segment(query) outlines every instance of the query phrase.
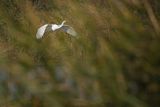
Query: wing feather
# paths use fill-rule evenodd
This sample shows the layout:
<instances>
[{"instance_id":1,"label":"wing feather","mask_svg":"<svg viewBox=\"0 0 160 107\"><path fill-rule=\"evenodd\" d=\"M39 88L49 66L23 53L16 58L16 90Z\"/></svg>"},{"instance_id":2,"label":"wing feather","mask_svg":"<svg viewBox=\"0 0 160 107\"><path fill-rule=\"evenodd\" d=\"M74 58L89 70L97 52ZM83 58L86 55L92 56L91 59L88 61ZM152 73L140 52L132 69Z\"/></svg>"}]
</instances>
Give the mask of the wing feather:
<instances>
[{"instance_id":1,"label":"wing feather","mask_svg":"<svg viewBox=\"0 0 160 107\"><path fill-rule=\"evenodd\" d=\"M71 27L69 25L65 25L60 28L60 29L69 34L73 36L77 36L77 34L75 30Z\"/></svg>"},{"instance_id":2,"label":"wing feather","mask_svg":"<svg viewBox=\"0 0 160 107\"><path fill-rule=\"evenodd\" d=\"M42 38L45 32L48 25L49 24L46 24L44 25L39 28L38 29L36 35L37 40L38 39Z\"/></svg>"}]
</instances>

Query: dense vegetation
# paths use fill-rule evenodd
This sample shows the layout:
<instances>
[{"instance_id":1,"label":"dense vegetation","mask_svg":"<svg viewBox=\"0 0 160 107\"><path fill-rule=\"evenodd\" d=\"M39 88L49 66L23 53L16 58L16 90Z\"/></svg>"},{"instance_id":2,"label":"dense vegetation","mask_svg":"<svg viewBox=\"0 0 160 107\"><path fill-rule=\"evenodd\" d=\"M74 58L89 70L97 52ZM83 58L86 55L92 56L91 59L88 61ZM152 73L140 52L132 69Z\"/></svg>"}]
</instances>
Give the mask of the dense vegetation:
<instances>
[{"instance_id":1,"label":"dense vegetation","mask_svg":"<svg viewBox=\"0 0 160 107\"><path fill-rule=\"evenodd\" d=\"M159 107L160 105L160 24L160 0L0 0L0 82L0 107ZM73 26L78 33L79 38L71 37L63 32L59 32L47 33L43 39L37 40L35 36L38 27L46 23L60 23L64 20L66 20L68 24Z\"/></svg>"}]
</instances>

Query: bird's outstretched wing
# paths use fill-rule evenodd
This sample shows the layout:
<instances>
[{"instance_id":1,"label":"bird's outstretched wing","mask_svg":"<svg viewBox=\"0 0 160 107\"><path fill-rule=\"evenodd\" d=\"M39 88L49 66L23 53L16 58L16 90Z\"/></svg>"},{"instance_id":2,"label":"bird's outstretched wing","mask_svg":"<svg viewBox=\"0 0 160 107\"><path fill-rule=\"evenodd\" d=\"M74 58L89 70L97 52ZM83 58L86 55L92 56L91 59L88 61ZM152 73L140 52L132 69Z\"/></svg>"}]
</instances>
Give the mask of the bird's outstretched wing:
<instances>
[{"instance_id":1,"label":"bird's outstretched wing","mask_svg":"<svg viewBox=\"0 0 160 107\"><path fill-rule=\"evenodd\" d=\"M77 34L75 30L71 27L69 25L65 25L60 28L60 29L69 34L73 36L77 36Z\"/></svg>"},{"instance_id":2,"label":"bird's outstretched wing","mask_svg":"<svg viewBox=\"0 0 160 107\"><path fill-rule=\"evenodd\" d=\"M52 25L50 24L46 24L42 26L37 30L36 38L39 39L43 37L46 31L47 32L53 30L51 29Z\"/></svg>"}]
</instances>

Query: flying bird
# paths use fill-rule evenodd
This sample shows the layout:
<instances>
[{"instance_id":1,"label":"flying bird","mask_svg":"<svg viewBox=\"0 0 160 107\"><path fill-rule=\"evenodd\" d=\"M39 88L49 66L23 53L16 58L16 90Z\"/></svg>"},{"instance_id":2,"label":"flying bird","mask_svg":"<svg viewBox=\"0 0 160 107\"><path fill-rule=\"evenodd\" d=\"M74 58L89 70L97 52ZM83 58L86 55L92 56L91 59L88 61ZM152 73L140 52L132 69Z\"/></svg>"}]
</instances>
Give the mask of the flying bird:
<instances>
[{"instance_id":1,"label":"flying bird","mask_svg":"<svg viewBox=\"0 0 160 107\"><path fill-rule=\"evenodd\" d=\"M56 24L46 24L42 26L39 28L38 29L36 34L36 38L39 39L40 39L44 36L45 32L56 31L57 30L61 30L71 35L72 36L77 36L77 34L75 30L70 26L69 25L65 25L63 24L67 21L63 21L62 23L58 25Z\"/></svg>"}]
</instances>

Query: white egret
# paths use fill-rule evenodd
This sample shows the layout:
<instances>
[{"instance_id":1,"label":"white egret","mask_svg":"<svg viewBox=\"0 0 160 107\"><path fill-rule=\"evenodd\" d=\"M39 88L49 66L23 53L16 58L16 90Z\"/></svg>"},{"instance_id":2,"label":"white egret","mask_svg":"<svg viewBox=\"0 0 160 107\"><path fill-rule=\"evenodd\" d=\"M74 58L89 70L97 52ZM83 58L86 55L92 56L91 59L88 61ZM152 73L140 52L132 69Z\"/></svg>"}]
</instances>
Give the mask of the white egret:
<instances>
[{"instance_id":1,"label":"white egret","mask_svg":"<svg viewBox=\"0 0 160 107\"><path fill-rule=\"evenodd\" d=\"M40 39L44 36L45 32L54 31L59 29L71 35L72 36L76 36L77 34L73 28L68 25L64 25L64 23L67 21L63 21L60 25L54 24L46 24L44 25L39 28L38 28L36 36L37 39Z\"/></svg>"}]
</instances>

